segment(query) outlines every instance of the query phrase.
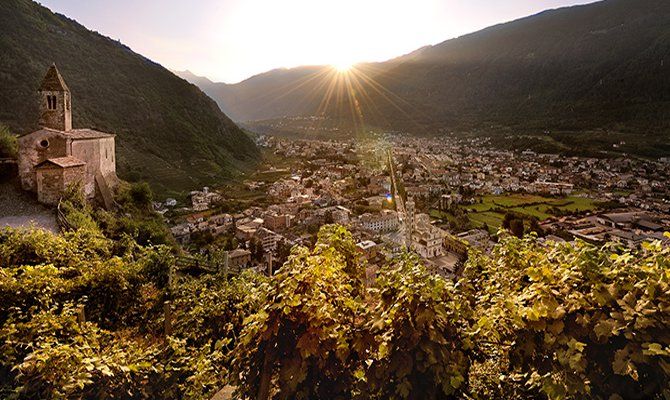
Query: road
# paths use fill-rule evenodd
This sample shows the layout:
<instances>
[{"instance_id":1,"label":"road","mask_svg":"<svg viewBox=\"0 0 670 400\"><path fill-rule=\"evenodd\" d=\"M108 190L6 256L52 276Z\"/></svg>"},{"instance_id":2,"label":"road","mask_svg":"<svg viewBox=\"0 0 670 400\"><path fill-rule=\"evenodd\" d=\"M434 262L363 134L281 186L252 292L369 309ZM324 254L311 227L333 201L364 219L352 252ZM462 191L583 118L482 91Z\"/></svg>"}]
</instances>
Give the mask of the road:
<instances>
[{"instance_id":1,"label":"road","mask_svg":"<svg viewBox=\"0 0 670 400\"><path fill-rule=\"evenodd\" d=\"M403 238L404 245L409 249L411 246L411 233L408 224L409 219L405 205L404 200L398 191L398 180L395 168L395 163L392 152L392 147L387 150L390 175L392 182L393 198L396 205L396 210L398 214L400 228L399 230Z\"/></svg>"}]
</instances>

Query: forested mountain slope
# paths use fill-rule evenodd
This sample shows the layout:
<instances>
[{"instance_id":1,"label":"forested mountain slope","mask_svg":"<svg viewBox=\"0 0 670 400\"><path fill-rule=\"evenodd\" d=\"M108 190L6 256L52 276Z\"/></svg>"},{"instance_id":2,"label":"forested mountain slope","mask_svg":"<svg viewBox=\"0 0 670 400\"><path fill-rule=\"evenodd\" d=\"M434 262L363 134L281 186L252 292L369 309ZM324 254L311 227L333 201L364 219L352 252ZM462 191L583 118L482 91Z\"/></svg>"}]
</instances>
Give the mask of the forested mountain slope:
<instances>
[{"instance_id":1,"label":"forested mountain slope","mask_svg":"<svg viewBox=\"0 0 670 400\"><path fill-rule=\"evenodd\" d=\"M37 89L49 65L55 62L72 92L74 127L92 127L117 134L118 168L122 177L133 179L140 178L150 181L156 190L182 190L232 177L236 172L252 164L259 155L255 145L203 92L156 63L134 52L122 44L92 31L64 16L55 14L31 0L3 0L0 10L0 121L18 133L26 133L36 128L38 113Z\"/></svg>"},{"instance_id":2,"label":"forested mountain slope","mask_svg":"<svg viewBox=\"0 0 670 400\"><path fill-rule=\"evenodd\" d=\"M234 85L208 83L202 85L236 121L261 120L292 116L321 115L347 122L360 120L368 125L420 132L479 129L513 132L584 132L571 138L552 137L568 146L585 138L597 145L604 135L615 131L638 146L629 150L652 155L670 153L670 49L670 3L666 0L606 0L596 3L548 11L420 49L412 53L383 63L359 65L350 75L350 88L343 82L341 96L332 95L329 83L340 76L327 67L305 67L267 72Z\"/></svg>"}]
</instances>

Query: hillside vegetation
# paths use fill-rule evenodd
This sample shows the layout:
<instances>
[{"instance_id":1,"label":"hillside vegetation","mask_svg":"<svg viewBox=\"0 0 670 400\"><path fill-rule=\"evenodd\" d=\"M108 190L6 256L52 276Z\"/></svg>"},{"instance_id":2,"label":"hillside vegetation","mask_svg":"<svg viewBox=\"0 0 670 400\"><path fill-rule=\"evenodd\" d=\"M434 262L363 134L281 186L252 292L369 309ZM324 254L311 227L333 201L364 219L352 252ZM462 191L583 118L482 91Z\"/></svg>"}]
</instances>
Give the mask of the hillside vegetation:
<instances>
[{"instance_id":1,"label":"hillside vegetation","mask_svg":"<svg viewBox=\"0 0 670 400\"><path fill-rule=\"evenodd\" d=\"M0 96L0 121L17 133L26 133L36 128L38 117L37 89L48 67L55 62L72 92L73 120L75 127L91 127L117 134L118 169L122 178L147 180L160 192L191 189L204 184L228 179L253 164L258 156L258 151L252 141L198 88L173 75L170 71L138 54L122 44L91 31L65 16L58 15L30 0L3 0L0 12Z\"/></svg>"},{"instance_id":2,"label":"hillside vegetation","mask_svg":"<svg viewBox=\"0 0 670 400\"><path fill-rule=\"evenodd\" d=\"M613 145L625 142L620 151L653 156L670 154L670 11L670 2L663 0L606 0L597 3L548 11L420 49L410 54L382 63L358 65L350 76L352 91L343 83L332 93L330 83L340 77L331 67L301 67L289 70L274 70L233 85L197 81L236 121L263 120L294 116L323 115L350 128L363 124L398 130L403 129L419 134L469 130L500 136L499 145L508 146L515 143L545 151L568 152L613 150ZM540 139L510 140L508 135L533 134Z\"/></svg>"},{"instance_id":3,"label":"hillside vegetation","mask_svg":"<svg viewBox=\"0 0 670 400\"><path fill-rule=\"evenodd\" d=\"M662 398L670 396L670 250L655 242L633 253L611 244L601 248L585 244L540 244L534 236L503 239L491 256L472 253L461 278L453 283L427 271L414 256L407 254L382 268L372 285L365 278L365 267L350 233L338 225L323 226L314 247L294 247L287 262L270 278L249 271L233 277L222 274L196 278L174 273L172 252L165 245L140 245L131 235L111 241L95 222L59 236L39 230L1 230L0 240L0 393L12 399L176 399L208 399L226 384L233 385L241 399L271 399L635 399ZM89 212L74 205L82 221Z\"/></svg>"}]
</instances>

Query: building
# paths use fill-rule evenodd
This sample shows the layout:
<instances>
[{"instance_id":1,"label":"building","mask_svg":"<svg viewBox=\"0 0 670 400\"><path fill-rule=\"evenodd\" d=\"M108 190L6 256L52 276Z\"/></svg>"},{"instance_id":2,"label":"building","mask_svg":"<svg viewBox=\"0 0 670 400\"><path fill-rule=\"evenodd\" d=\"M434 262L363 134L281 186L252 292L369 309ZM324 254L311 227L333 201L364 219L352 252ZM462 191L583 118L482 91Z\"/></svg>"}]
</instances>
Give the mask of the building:
<instances>
[{"instance_id":1,"label":"building","mask_svg":"<svg viewBox=\"0 0 670 400\"><path fill-rule=\"evenodd\" d=\"M457 255L460 259L464 261L468 258L468 243L461 239L457 237L447 233L444 237L443 245L446 251Z\"/></svg>"},{"instance_id":2,"label":"building","mask_svg":"<svg viewBox=\"0 0 670 400\"><path fill-rule=\"evenodd\" d=\"M491 242L489 232L483 229L474 229L469 231L463 232L458 234L455 239L468 244L468 246L475 247L487 252L493 247L493 243Z\"/></svg>"},{"instance_id":3,"label":"building","mask_svg":"<svg viewBox=\"0 0 670 400\"><path fill-rule=\"evenodd\" d=\"M419 214L414 218L415 220L413 225L414 227L412 234L412 247L422 258L432 258L444 255L443 240L445 233L443 230L430 224L429 216L426 214Z\"/></svg>"},{"instance_id":4,"label":"building","mask_svg":"<svg viewBox=\"0 0 670 400\"><path fill-rule=\"evenodd\" d=\"M350 210L342 206L337 206L331 213L333 223L344 225L348 224L350 220L350 216L351 212Z\"/></svg>"},{"instance_id":5,"label":"building","mask_svg":"<svg viewBox=\"0 0 670 400\"><path fill-rule=\"evenodd\" d=\"M262 227L257 230L255 235L261 242L262 247L264 252L271 252L276 250L278 244L282 239L282 237L274 232L266 228Z\"/></svg>"},{"instance_id":6,"label":"building","mask_svg":"<svg viewBox=\"0 0 670 400\"><path fill-rule=\"evenodd\" d=\"M365 214L360 217L359 222L361 228L368 231L380 233L387 232L391 232L397 230L399 226L399 222L397 212L390 210L383 210L378 214Z\"/></svg>"},{"instance_id":7,"label":"building","mask_svg":"<svg viewBox=\"0 0 670 400\"><path fill-rule=\"evenodd\" d=\"M72 129L72 111L71 94L69 89L55 65L51 65L39 88L39 130L19 137L18 173L23 189L36 193L39 201L45 204L56 205L67 188L79 183L87 199L95 200L109 208L113 204L112 189L117 185L115 149L115 135L90 129Z\"/></svg>"},{"instance_id":8,"label":"building","mask_svg":"<svg viewBox=\"0 0 670 400\"><path fill-rule=\"evenodd\" d=\"M251 263L251 253L249 250L241 249L236 249L226 253L227 257L227 267L232 269L236 269L247 268Z\"/></svg>"},{"instance_id":9,"label":"building","mask_svg":"<svg viewBox=\"0 0 670 400\"><path fill-rule=\"evenodd\" d=\"M377 254L377 243L370 240L366 240L356 244L358 251L367 259L373 259Z\"/></svg>"},{"instance_id":10,"label":"building","mask_svg":"<svg viewBox=\"0 0 670 400\"><path fill-rule=\"evenodd\" d=\"M222 196L215 192L210 192L208 187L204 187L202 191L193 191L188 194L191 200L192 207L194 211L201 211L208 210L212 204L221 200Z\"/></svg>"},{"instance_id":11,"label":"building","mask_svg":"<svg viewBox=\"0 0 670 400\"><path fill-rule=\"evenodd\" d=\"M291 225L291 215L285 214L268 213L263 216L264 222L265 227L271 230L283 230L288 229Z\"/></svg>"},{"instance_id":12,"label":"building","mask_svg":"<svg viewBox=\"0 0 670 400\"><path fill-rule=\"evenodd\" d=\"M530 192L545 193L549 193L553 195L570 195L574 188L574 184L555 182L547 182L539 181L531 184L528 188Z\"/></svg>"}]
</instances>

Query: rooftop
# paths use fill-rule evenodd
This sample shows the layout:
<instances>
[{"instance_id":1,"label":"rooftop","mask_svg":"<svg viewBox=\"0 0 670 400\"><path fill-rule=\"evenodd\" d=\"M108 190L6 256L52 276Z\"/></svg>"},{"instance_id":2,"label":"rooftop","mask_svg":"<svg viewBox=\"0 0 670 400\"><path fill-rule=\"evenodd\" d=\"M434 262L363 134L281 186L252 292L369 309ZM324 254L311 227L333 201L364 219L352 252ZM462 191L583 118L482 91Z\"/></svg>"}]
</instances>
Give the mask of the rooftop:
<instances>
[{"instance_id":1,"label":"rooftop","mask_svg":"<svg viewBox=\"0 0 670 400\"><path fill-rule=\"evenodd\" d=\"M65 156L67 157L52 158L44 161L36 166L36 168L47 167L45 166L54 165L61 168L68 168L87 164L83 161L71 156Z\"/></svg>"},{"instance_id":2,"label":"rooftop","mask_svg":"<svg viewBox=\"0 0 670 400\"><path fill-rule=\"evenodd\" d=\"M46 74L40 86L40 90L47 91L69 91L69 90L55 64L55 62L49 69Z\"/></svg>"},{"instance_id":3,"label":"rooftop","mask_svg":"<svg viewBox=\"0 0 670 400\"><path fill-rule=\"evenodd\" d=\"M68 137L74 140L96 139L99 138L114 137L115 135L98 131L96 130L86 128L84 129L75 129L65 132Z\"/></svg>"},{"instance_id":4,"label":"rooftop","mask_svg":"<svg viewBox=\"0 0 670 400\"><path fill-rule=\"evenodd\" d=\"M230 251L228 254L229 258L233 258L238 257L250 255L252 253L248 250L242 249L237 249Z\"/></svg>"},{"instance_id":5,"label":"rooftop","mask_svg":"<svg viewBox=\"0 0 670 400\"><path fill-rule=\"evenodd\" d=\"M63 136L72 140L84 140L88 139L109 138L116 136L113 134L102 132L92 129L87 128L83 129L75 129L68 131L62 131L45 127L39 128L39 130L22 135L21 138L30 136L38 132L51 132L59 134Z\"/></svg>"}]
</instances>

